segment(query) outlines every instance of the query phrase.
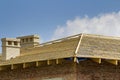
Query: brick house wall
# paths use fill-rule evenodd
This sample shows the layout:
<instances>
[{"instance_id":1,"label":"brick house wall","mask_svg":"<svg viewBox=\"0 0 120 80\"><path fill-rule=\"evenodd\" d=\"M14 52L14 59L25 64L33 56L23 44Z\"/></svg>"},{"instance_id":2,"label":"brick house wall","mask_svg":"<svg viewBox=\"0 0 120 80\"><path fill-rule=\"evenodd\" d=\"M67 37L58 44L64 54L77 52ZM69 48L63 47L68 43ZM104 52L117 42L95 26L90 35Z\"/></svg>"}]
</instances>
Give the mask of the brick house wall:
<instances>
[{"instance_id":1,"label":"brick house wall","mask_svg":"<svg viewBox=\"0 0 120 80\"><path fill-rule=\"evenodd\" d=\"M78 64L77 67L77 80L120 80L120 65L117 66L104 61L104 59L101 64L99 64L89 60L85 61L83 61Z\"/></svg>"},{"instance_id":2,"label":"brick house wall","mask_svg":"<svg viewBox=\"0 0 120 80\"><path fill-rule=\"evenodd\" d=\"M76 79L75 75L76 77L75 70L76 72L74 65L75 64L70 61L69 61L61 64L59 64L49 65L37 67L32 67L24 69L20 68L22 69L8 70L0 71L0 80L51 80L55 78L57 79L58 77L58 80L76 80Z\"/></svg>"},{"instance_id":3,"label":"brick house wall","mask_svg":"<svg viewBox=\"0 0 120 80\"><path fill-rule=\"evenodd\" d=\"M44 66L36 67L32 67L24 69L20 68L21 69L8 70L0 71L0 80L53 80L51 79L56 80L54 79L61 80L120 80L120 68L119 64L118 66L113 65L108 63L103 60L101 64L96 63L90 60L85 60L87 61L81 61L79 64L75 63L71 62L73 61L67 61L61 64L48 65Z\"/></svg>"}]
</instances>

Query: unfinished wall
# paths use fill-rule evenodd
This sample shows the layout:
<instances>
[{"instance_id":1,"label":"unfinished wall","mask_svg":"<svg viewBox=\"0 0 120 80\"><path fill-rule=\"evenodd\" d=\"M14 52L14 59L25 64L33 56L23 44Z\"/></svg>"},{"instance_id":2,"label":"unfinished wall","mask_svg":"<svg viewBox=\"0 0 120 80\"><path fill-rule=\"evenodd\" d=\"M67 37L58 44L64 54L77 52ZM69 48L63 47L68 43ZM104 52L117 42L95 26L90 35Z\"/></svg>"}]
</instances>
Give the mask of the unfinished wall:
<instances>
[{"instance_id":1,"label":"unfinished wall","mask_svg":"<svg viewBox=\"0 0 120 80\"><path fill-rule=\"evenodd\" d=\"M24 69L21 68L21 69L10 70L0 71L0 80L120 80L120 65L116 66L111 64L104 61L102 61L102 64L99 64L94 62L90 60L85 60L87 61L82 61L78 64L72 63L72 60L71 62L67 61L66 63L56 65L56 64L47 66L35 67L28 68Z\"/></svg>"},{"instance_id":2,"label":"unfinished wall","mask_svg":"<svg viewBox=\"0 0 120 80\"><path fill-rule=\"evenodd\" d=\"M120 80L120 65L116 66L112 64L108 63L103 60L102 63L103 64L99 64L89 60L87 61L83 61L79 63L81 64L78 64L77 69L77 77L78 75L77 80Z\"/></svg>"},{"instance_id":3,"label":"unfinished wall","mask_svg":"<svg viewBox=\"0 0 120 80\"><path fill-rule=\"evenodd\" d=\"M37 68L33 67L25 69L8 70L2 71L0 73L0 80L56 80L54 79L61 80L76 80L76 79L75 75L76 76L75 72L76 74L75 70L76 71L73 63L72 63L68 61L69 62L61 64L55 65L57 64L51 65L47 66L49 65L39 67Z\"/></svg>"}]
</instances>

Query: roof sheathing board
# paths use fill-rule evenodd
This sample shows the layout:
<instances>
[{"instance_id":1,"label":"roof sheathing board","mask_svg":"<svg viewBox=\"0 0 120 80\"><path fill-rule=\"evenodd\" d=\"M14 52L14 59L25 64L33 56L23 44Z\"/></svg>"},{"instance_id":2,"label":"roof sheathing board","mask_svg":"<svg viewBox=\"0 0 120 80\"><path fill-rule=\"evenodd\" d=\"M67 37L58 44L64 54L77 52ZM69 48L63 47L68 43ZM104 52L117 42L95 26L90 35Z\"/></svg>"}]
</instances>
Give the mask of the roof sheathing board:
<instances>
[{"instance_id":1,"label":"roof sheathing board","mask_svg":"<svg viewBox=\"0 0 120 80\"><path fill-rule=\"evenodd\" d=\"M84 35L81 41L81 44L78 51L77 56L82 57L87 57L98 58L113 59L120 59L120 38L118 37L109 37L98 35L99 36L95 35L91 35L85 34Z\"/></svg>"},{"instance_id":2,"label":"roof sheathing board","mask_svg":"<svg viewBox=\"0 0 120 80\"><path fill-rule=\"evenodd\" d=\"M77 37L61 41L62 42L58 42L51 44L42 46L30 49L25 50L21 53L24 54L20 56L7 61L0 61L0 65L5 65L14 64L23 63L36 61L40 61L53 59L64 58L69 57L73 57L74 55L75 50L79 41L80 36L78 37Z\"/></svg>"},{"instance_id":3,"label":"roof sheathing board","mask_svg":"<svg viewBox=\"0 0 120 80\"><path fill-rule=\"evenodd\" d=\"M59 42L55 41L54 43L53 40L50 44L50 42L46 44L44 42L44 45L33 48L30 48L21 50L21 54L24 55L33 54L40 53L51 52L58 51L58 52L62 50L67 50L72 49L76 50L74 49L76 48L79 41L80 35L79 37L69 38L70 39L65 39Z\"/></svg>"}]
</instances>

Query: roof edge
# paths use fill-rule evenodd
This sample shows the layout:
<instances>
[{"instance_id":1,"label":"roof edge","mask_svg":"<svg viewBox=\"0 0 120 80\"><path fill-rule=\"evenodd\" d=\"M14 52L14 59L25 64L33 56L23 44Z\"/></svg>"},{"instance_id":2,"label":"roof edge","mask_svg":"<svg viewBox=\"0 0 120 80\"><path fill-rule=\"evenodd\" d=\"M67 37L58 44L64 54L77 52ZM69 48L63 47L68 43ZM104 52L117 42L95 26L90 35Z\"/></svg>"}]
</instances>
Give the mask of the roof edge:
<instances>
[{"instance_id":1,"label":"roof edge","mask_svg":"<svg viewBox=\"0 0 120 80\"><path fill-rule=\"evenodd\" d=\"M79 34L71 36L70 36L63 38L58 39L47 42L43 43L38 46L35 47L37 47L50 44L60 42L66 40L72 39L75 38L80 37L83 33Z\"/></svg>"},{"instance_id":2,"label":"roof edge","mask_svg":"<svg viewBox=\"0 0 120 80\"><path fill-rule=\"evenodd\" d=\"M120 37L114 36L101 35L97 34L84 34L84 36L97 37L107 39L113 39L120 40Z\"/></svg>"}]
</instances>

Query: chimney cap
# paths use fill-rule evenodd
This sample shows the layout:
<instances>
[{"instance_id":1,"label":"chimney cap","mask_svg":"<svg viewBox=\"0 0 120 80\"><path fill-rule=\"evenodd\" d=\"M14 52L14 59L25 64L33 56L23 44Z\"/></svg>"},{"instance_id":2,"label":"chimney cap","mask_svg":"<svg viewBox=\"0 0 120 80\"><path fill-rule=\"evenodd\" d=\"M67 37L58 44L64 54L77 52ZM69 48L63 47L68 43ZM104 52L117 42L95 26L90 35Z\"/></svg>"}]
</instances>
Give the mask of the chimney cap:
<instances>
[{"instance_id":1,"label":"chimney cap","mask_svg":"<svg viewBox=\"0 0 120 80\"><path fill-rule=\"evenodd\" d=\"M29 38L39 38L39 35L35 34L36 35L30 35L17 37L17 39Z\"/></svg>"},{"instance_id":2,"label":"chimney cap","mask_svg":"<svg viewBox=\"0 0 120 80\"><path fill-rule=\"evenodd\" d=\"M20 39L12 38L2 38L1 41L15 41L20 42Z\"/></svg>"}]
</instances>

